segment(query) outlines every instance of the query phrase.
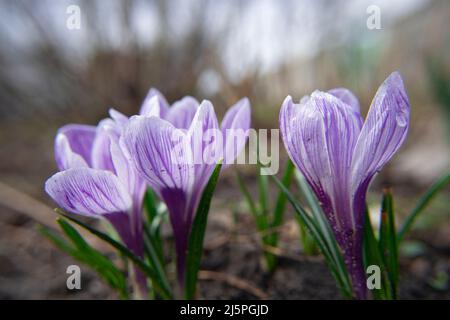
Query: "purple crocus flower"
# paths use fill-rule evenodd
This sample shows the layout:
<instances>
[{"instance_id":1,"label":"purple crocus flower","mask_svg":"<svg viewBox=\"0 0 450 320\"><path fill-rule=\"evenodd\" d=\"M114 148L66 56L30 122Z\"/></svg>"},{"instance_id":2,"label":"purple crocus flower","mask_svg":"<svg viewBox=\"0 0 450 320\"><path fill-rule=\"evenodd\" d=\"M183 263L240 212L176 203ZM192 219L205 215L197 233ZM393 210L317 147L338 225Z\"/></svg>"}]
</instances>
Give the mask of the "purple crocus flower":
<instances>
[{"instance_id":1,"label":"purple crocus flower","mask_svg":"<svg viewBox=\"0 0 450 320\"><path fill-rule=\"evenodd\" d=\"M245 98L236 103L226 114L220 130L213 106L210 102L205 100L200 104L193 97L186 97L176 102L170 108L164 97L153 88L149 93L141 108L141 116L132 117L124 133L124 140L136 169L139 173L166 204L174 234L177 257L177 275L181 288L184 284L185 261L188 239L195 213L204 189L219 159L224 157L224 164L231 164L245 144L250 124L250 116L251 112L249 101ZM236 131L241 132L240 136L236 137Z\"/></svg>"},{"instance_id":2,"label":"purple crocus flower","mask_svg":"<svg viewBox=\"0 0 450 320\"><path fill-rule=\"evenodd\" d=\"M60 171L47 180L45 186L46 191L60 207L69 212L90 217L106 219L113 225L124 244L139 257L143 257L143 236L141 211L145 187L144 181L136 174L127 157L128 153L120 139L128 118L117 111L110 109L111 118L102 120L97 127L86 125L70 124L59 129L55 142L55 155L57 164ZM137 287L137 293L144 297L146 293L146 278L136 266L133 270L133 282Z\"/></svg>"},{"instance_id":3,"label":"purple crocus flower","mask_svg":"<svg viewBox=\"0 0 450 320\"><path fill-rule=\"evenodd\" d=\"M365 273L363 268L362 249L365 203L367 189L372 179L392 157L405 140L409 124L410 106L401 76L398 72L394 72L385 80L376 93L364 124L362 119L358 100L348 89L333 89L328 92L314 91L311 96L302 98L299 104L294 104L290 95L285 100L280 111L280 127L284 143L291 159L304 176L316 195L331 225L338 242L343 251L345 262L350 273L353 287L356 297L362 299L366 298Z\"/></svg>"}]
</instances>

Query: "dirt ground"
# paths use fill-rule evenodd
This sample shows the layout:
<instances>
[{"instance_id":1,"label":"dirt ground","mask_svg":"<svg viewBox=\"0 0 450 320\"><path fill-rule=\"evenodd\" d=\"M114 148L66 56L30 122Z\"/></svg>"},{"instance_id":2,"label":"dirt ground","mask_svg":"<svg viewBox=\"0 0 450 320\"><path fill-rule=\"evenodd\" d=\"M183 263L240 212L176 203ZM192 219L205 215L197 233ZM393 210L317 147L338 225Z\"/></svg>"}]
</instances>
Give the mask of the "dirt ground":
<instances>
[{"instance_id":1,"label":"dirt ground","mask_svg":"<svg viewBox=\"0 0 450 320\"><path fill-rule=\"evenodd\" d=\"M289 215L281 233L278 269L270 275L263 269L262 252L252 219L238 199L239 195L228 186L229 174L217 191L210 217L205 242L205 253L202 263L199 286L201 299L340 299L340 294L322 258L318 256L306 256L302 254L298 239L298 232L295 222ZM66 269L68 265L78 263L55 248L37 232L35 222L20 213L2 208L0 218L0 299L114 299L118 297L86 267L81 265L82 273L82 289L78 291L67 291L65 283L67 278ZM442 224L438 230L425 229L414 233L412 238L420 242L422 249L411 252L401 259L401 275L400 298L405 299L450 299L450 294L448 276L450 272L450 244L449 237L450 225ZM226 205L233 202L237 204L235 209L237 213L235 220ZM170 231L167 227L165 233L167 242L171 242Z\"/></svg>"}]
</instances>

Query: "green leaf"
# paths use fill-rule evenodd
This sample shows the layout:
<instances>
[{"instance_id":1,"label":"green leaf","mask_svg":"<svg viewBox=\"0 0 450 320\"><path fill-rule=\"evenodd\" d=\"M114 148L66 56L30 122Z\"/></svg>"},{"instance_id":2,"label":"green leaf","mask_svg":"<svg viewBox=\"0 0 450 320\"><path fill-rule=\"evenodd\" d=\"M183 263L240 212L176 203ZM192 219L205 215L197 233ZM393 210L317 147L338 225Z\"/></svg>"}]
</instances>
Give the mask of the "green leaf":
<instances>
[{"instance_id":1,"label":"green leaf","mask_svg":"<svg viewBox=\"0 0 450 320\"><path fill-rule=\"evenodd\" d=\"M161 296L165 299L171 299L173 296L169 287L164 286L164 284L160 283L158 278L155 273L143 260L138 257L127 248L119 242L113 239L109 236L95 229L75 218L70 216L63 211L57 208L55 211L69 220L73 222L87 230L94 235L108 243L116 249L125 257L129 259L147 275L153 282L155 286L158 290Z\"/></svg>"},{"instance_id":2,"label":"green leaf","mask_svg":"<svg viewBox=\"0 0 450 320\"><path fill-rule=\"evenodd\" d=\"M258 180L259 200L260 210L261 214L266 215L267 215L269 210L268 205L268 179L267 175L262 175L262 173L258 174Z\"/></svg>"},{"instance_id":3,"label":"green leaf","mask_svg":"<svg viewBox=\"0 0 450 320\"><path fill-rule=\"evenodd\" d=\"M78 231L62 218L58 218L57 221L63 231L76 247L80 253L84 255L87 264L92 268L110 284L114 288L118 289L122 296L127 291L126 286L126 280L124 275L108 258L88 244L78 232Z\"/></svg>"},{"instance_id":4,"label":"green leaf","mask_svg":"<svg viewBox=\"0 0 450 320\"><path fill-rule=\"evenodd\" d=\"M280 189L286 194L287 198L295 210L299 218L315 240L324 256L333 276L337 282L338 286L345 298L352 298L352 289L350 279L340 250L331 228L328 223L325 216L318 205L317 210L311 218L289 191L276 176L271 176L277 184Z\"/></svg>"},{"instance_id":5,"label":"green leaf","mask_svg":"<svg viewBox=\"0 0 450 320\"><path fill-rule=\"evenodd\" d=\"M147 188L146 195L145 193L144 200L144 207L147 214L148 221L151 222L157 216L158 212L158 204L156 196L151 188Z\"/></svg>"},{"instance_id":6,"label":"green leaf","mask_svg":"<svg viewBox=\"0 0 450 320\"><path fill-rule=\"evenodd\" d=\"M278 247L279 232L278 229L281 225L283 221L284 214L287 200L286 196L283 191L279 190L272 217L272 220L270 224L272 231L267 237L265 242L272 247ZM289 159L288 161L283 175L282 182L288 189L292 180L293 173L295 168L292 162ZM267 266L270 272L274 271L277 261L276 256L269 252L266 252L266 258ZM265 197L269 198L268 193Z\"/></svg>"},{"instance_id":7,"label":"green leaf","mask_svg":"<svg viewBox=\"0 0 450 320\"><path fill-rule=\"evenodd\" d=\"M196 213L190 234L187 253L186 262L185 294L185 299L193 299L195 294L198 274L203 250L203 243L207 222L208 215L212 198L219 176L222 162L219 162L216 166L203 193Z\"/></svg>"},{"instance_id":8,"label":"green leaf","mask_svg":"<svg viewBox=\"0 0 450 320\"><path fill-rule=\"evenodd\" d=\"M397 299L397 293L399 273L398 260L398 256L397 233L395 223L393 197L391 191L386 188L383 192L381 211L381 217L379 233L379 248L383 258L385 266L386 267L391 287L391 295L393 299Z\"/></svg>"},{"instance_id":9,"label":"green leaf","mask_svg":"<svg viewBox=\"0 0 450 320\"><path fill-rule=\"evenodd\" d=\"M238 184L242 194L243 194L250 211L255 218L255 220L257 220L259 215L260 215L259 211L250 193L246 186L244 181L241 175L238 171L236 171Z\"/></svg>"},{"instance_id":10,"label":"green leaf","mask_svg":"<svg viewBox=\"0 0 450 320\"><path fill-rule=\"evenodd\" d=\"M258 207L252 197L244 182L242 177L238 171L237 173L237 178L240 189L249 207L250 211L254 217L256 224L257 230L261 232L262 232L268 229L269 225L268 216L262 212L261 207Z\"/></svg>"},{"instance_id":11,"label":"green leaf","mask_svg":"<svg viewBox=\"0 0 450 320\"><path fill-rule=\"evenodd\" d=\"M404 222L398 233L398 242L402 241L406 234L411 228L414 222L419 215L426 207L430 202L450 181L450 171L449 171L431 186L429 190L422 196L417 204L407 217Z\"/></svg>"},{"instance_id":12,"label":"green leaf","mask_svg":"<svg viewBox=\"0 0 450 320\"><path fill-rule=\"evenodd\" d=\"M158 279L158 282L162 283L166 287L170 287L169 281L168 281L166 273L164 266L164 260L162 263L156 249L153 243L152 244L152 239L148 229L146 228L144 231L144 249L147 257Z\"/></svg>"},{"instance_id":13,"label":"green leaf","mask_svg":"<svg viewBox=\"0 0 450 320\"><path fill-rule=\"evenodd\" d=\"M146 194L144 198L144 206L147 213L147 221L149 222L144 224L144 228L146 229L147 235L158 258L161 265L165 265L164 256L163 245L160 231L163 220L164 215L166 214L166 210L159 210L159 204L157 198L152 189L148 188Z\"/></svg>"},{"instance_id":14,"label":"green leaf","mask_svg":"<svg viewBox=\"0 0 450 320\"><path fill-rule=\"evenodd\" d=\"M271 228L275 229L281 226L283 221L284 215L287 199L286 195L281 189L278 193L276 203L273 214L273 219L271 224ZM289 188L291 184L292 179L295 168L292 162L288 160L282 180L282 184L287 188ZM270 242L271 246L277 247L278 241L278 232L273 232Z\"/></svg>"},{"instance_id":15,"label":"green leaf","mask_svg":"<svg viewBox=\"0 0 450 320\"><path fill-rule=\"evenodd\" d=\"M118 291L121 298L127 299L128 297L126 279L124 273L117 268L109 259L85 242L79 233L72 226L62 219L58 219L57 222L75 246L74 247L68 243L58 235L49 229L42 226L39 227L39 231L61 250L67 253L75 259L80 262L87 265L98 273L100 277L104 279L112 288Z\"/></svg>"},{"instance_id":16,"label":"green leaf","mask_svg":"<svg viewBox=\"0 0 450 320\"><path fill-rule=\"evenodd\" d=\"M271 246L271 235L265 232L270 226L269 221L267 200L268 196L268 183L267 176L263 177L260 175L258 175L259 205L256 204L244 182L242 177L238 171L237 174L237 178L239 187L254 218L256 223L256 227L259 232L262 233L261 242L265 245ZM264 255L266 262L267 267L270 271L275 267L275 257L272 253L265 251ZM260 166L257 167L260 169Z\"/></svg>"},{"instance_id":17,"label":"green leaf","mask_svg":"<svg viewBox=\"0 0 450 320\"><path fill-rule=\"evenodd\" d=\"M370 265L375 265L379 267L381 271L381 289L377 289L371 290L374 299L379 300L391 299L391 286L387 277L386 273L386 269L382 255L379 248L379 244L375 236L372 226L369 214L367 208L366 208L364 220L365 220L363 242L363 258L365 267L365 271Z\"/></svg>"},{"instance_id":18,"label":"green leaf","mask_svg":"<svg viewBox=\"0 0 450 320\"><path fill-rule=\"evenodd\" d=\"M65 252L80 262L87 263L83 254L77 250L65 240L53 231L48 228L41 225L39 225L38 229L40 233L51 241L56 247Z\"/></svg>"},{"instance_id":19,"label":"green leaf","mask_svg":"<svg viewBox=\"0 0 450 320\"><path fill-rule=\"evenodd\" d=\"M306 227L298 217L299 216L295 216L297 223L299 227L300 235L300 242L302 247L305 254L309 256L315 255L318 253L318 249L314 239L313 239L311 235L308 231Z\"/></svg>"}]
</instances>

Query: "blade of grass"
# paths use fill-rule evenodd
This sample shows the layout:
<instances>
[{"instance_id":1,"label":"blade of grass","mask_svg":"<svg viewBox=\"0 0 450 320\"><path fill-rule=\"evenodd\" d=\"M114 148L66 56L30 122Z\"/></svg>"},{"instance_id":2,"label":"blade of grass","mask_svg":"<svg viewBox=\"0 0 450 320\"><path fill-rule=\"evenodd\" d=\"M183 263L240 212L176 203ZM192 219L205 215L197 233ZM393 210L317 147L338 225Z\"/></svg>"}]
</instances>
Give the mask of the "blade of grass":
<instances>
[{"instance_id":1,"label":"blade of grass","mask_svg":"<svg viewBox=\"0 0 450 320\"><path fill-rule=\"evenodd\" d=\"M278 193L276 203L273 214L273 218L271 228L275 230L282 224L286 205L287 199L286 195L281 189ZM295 168L292 162L288 160L283 176L282 180L282 184L287 188L289 188L291 184L292 179ZM277 247L278 243L278 232L273 232L271 238L270 243L273 247Z\"/></svg>"},{"instance_id":2,"label":"blade of grass","mask_svg":"<svg viewBox=\"0 0 450 320\"><path fill-rule=\"evenodd\" d=\"M123 272L119 271L115 265L106 257L87 243L75 228L71 226L68 222L61 218L58 218L57 221L63 231L76 247L81 254L85 257L87 263L114 288L118 290L122 296L127 292L125 276Z\"/></svg>"},{"instance_id":3,"label":"blade of grass","mask_svg":"<svg viewBox=\"0 0 450 320\"><path fill-rule=\"evenodd\" d=\"M218 180L222 164L220 161L216 166L206 186L201 198L194 220L189 238L187 255L186 260L185 296L186 299L193 299L195 294L199 268L203 251L203 242L207 223L207 219L213 194Z\"/></svg>"},{"instance_id":4,"label":"blade of grass","mask_svg":"<svg viewBox=\"0 0 450 320\"><path fill-rule=\"evenodd\" d=\"M39 225L38 230L41 234L51 241L56 247L70 255L76 260L86 265L96 271L100 277L104 279L113 289L117 290L121 299L128 299L128 295L124 273L119 270L116 266L100 253L93 248L83 251L80 250L76 247L74 247L53 231L46 227Z\"/></svg>"},{"instance_id":5,"label":"blade of grass","mask_svg":"<svg viewBox=\"0 0 450 320\"><path fill-rule=\"evenodd\" d=\"M393 197L391 192L388 188L383 191L381 214L381 219L379 235L379 246L387 271L391 288L391 296L393 299L397 299L398 275L398 257L397 234L395 223Z\"/></svg>"},{"instance_id":6,"label":"blade of grass","mask_svg":"<svg viewBox=\"0 0 450 320\"><path fill-rule=\"evenodd\" d=\"M153 281L159 292L161 296L165 299L171 299L173 296L170 288L166 287L158 281L158 278L153 270L141 259L134 254L127 248L119 242L113 239L107 235L93 228L81 221L75 218L70 216L60 209L56 208L55 211L59 214L78 225L85 229L102 240L103 240L119 251L122 255L131 260L137 266Z\"/></svg>"},{"instance_id":7,"label":"blade of grass","mask_svg":"<svg viewBox=\"0 0 450 320\"><path fill-rule=\"evenodd\" d=\"M323 219L326 219L321 212L317 213L317 217L312 218L307 213L297 202L294 197L276 176L271 176L281 190L286 194L287 198L295 210L302 222L315 240L324 256L330 269L332 274L337 282L338 286L345 298L352 298L352 289L347 269L346 269L342 255L332 232L331 228L328 223L324 223ZM318 219L322 221L317 221Z\"/></svg>"},{"instance_id":8,"label":"blade of grass","mask_svg":"<svg viewBox=\"0 0 450 320\"><path fill-rule=\"evenodd\" d=\"M144 200L144 206L147 213L147 222L149 223L144 223L144 228L148 231L147 233L160 262L160 263L164 265L164 255L163 246L161 238L160 231L161 224L163 220L162 217L164 213L159 210L158 209L159 204L156 196L152 189L148 188L145 195Z\"/></svg>"},{"instance_id":9,"label":"blade of grass","mask_svg":"<svg viewBox=\"0 0 450 320\"><path fill-rule=\"evenodd\" d=\"M236 172L238 184L242 194L243 194L247 204L249 207L250 211L255 218L256 221L258 219L259 213L258 209L249 191L246 186L242 176L237 170Z\"/></svg>"},{"instance_id":10,"label":"blade of grass","mask_svg":"<svg viewBox=\"0 0 450 320\"><path fill-rule=\"evenodd\" d=\"M259 201L259 231L265 231L270 227L269 207L268 203L269 195L268 176L261 174L261 170L262 166L258 163L258 179ZM269 271L271 271L275 268L276 258L273 254L267 251L264 251L264 257L266 262L266 266ZM261 239L264 245L271 245L271 241L272 233L263 232Z\"/></svg>"},{"instance_id":11,"label":"blade of grass","mask_svg":"<svg viewBox=\"0 0 450 320\"><path fill-rule=\"evenodd\" d=\"M366 207L365 218L363 248L363 258L366 271L369 266L374 265L378 266L381 271L381 288L371 290L374 299L379 300L391 299L391 286L386 276L386 269L382 255L379 249L379 244L375 236L370 219L367 208Z\"/></svg>"},{"instance_id":12,"label":"blade of grass","mask_svg":"<svg viewBox=\"0 0 450 320\"><path fill-rule=\"evenodd\" d=\"M147 257L160 282L166 287L170 287L169 281L168 281L165 269L164 267L164 263L161 262L155 247L154 246L151 237L147 228L144 228L144 248Z\"/></svg>"},{"instance_id":13,"label":"blade of grass","mask_svg":"<svg viewBox=\"0 0 450 320\"><path fill-rule=\"evenodd\" d=\"M402 241L406 234L411 228L414 222L419 215L436 195L450 182L450 171L443 176L435 182L421 198L415 207L410 213L407 217L400 229L397 236L399 244Z\"/></svg>"}]
</instances>

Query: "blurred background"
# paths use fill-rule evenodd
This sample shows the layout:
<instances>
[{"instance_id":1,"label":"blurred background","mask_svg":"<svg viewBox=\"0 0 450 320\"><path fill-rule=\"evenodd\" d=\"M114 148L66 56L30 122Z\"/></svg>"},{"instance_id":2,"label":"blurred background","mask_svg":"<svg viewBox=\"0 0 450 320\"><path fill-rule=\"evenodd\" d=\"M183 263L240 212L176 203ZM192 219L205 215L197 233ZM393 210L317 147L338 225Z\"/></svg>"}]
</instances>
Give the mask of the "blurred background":
<instances>
[{"instance_id":1,"label":"blurred background","mask_svg":"<svg viewBox=\"0 0 450 320\"><path fill-rule=\"evenodd\" d=\"M136 114L149 88L156 87L172 102L186 95L211 100L220 116L242 96L250 97L253 109L252 125L256 128L277 128L279 107L289 93L296 100L316 89L326 90L336 87L347 87L358 96L365 115L378 86L392 71L399 70L403 76L412 107L412 120L406 144L373 184L369 198L378 201L380 188L385 185L393 186L399 215L407 212L425 189L450 167L450 2L442 0L357 1L257 0L174 0L16 1L0 0L0 298L116 298L87 270L86 289L76 294L65 291L65 267L73 261L53 248L34 228L36 222L53 225L52 203L43 191L43 183L56 169L53 156L53 140L58 127L72 122L94 124L107 115L108 108L113 107L128 115ZM449 190L439 196L418 224L412 258L407 263L408 270L422 281L411 281L412 297L449 297L448 282L450 249ZM215 235L227 234L232 226L231 211L237 211L248 224L253 223L241 205L232 169L224 173L213 204L214 211L207 237L214 243ZM229 264L210 256L206 267L228 271L244 278L253 271L226 269ZM70 5L79 6L81 22L79 29L68 29L67 22L73 12L66 12ZM272 297L299 298L317 297L312 289L284 297L281 290L275 288ZM381 29L370 29L367 24L374 7L379 9ZM206 296L218 298L234 297L232 289L224 287ZM255 168L240 166L250 186Z\"/></svg>"}]
</instances>

